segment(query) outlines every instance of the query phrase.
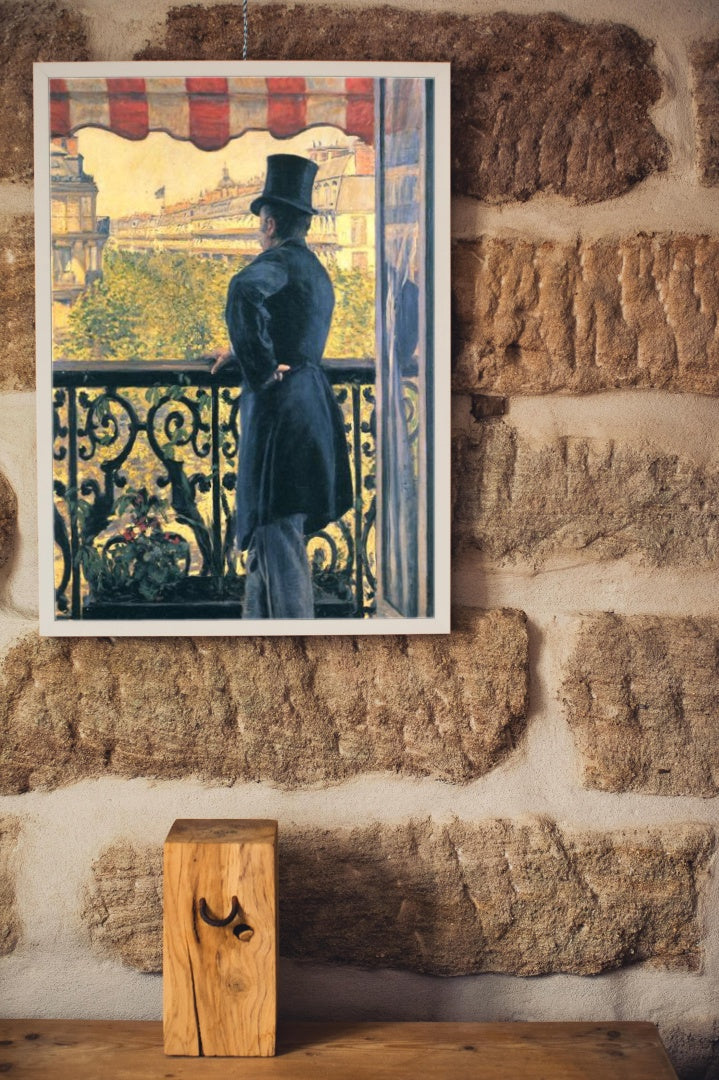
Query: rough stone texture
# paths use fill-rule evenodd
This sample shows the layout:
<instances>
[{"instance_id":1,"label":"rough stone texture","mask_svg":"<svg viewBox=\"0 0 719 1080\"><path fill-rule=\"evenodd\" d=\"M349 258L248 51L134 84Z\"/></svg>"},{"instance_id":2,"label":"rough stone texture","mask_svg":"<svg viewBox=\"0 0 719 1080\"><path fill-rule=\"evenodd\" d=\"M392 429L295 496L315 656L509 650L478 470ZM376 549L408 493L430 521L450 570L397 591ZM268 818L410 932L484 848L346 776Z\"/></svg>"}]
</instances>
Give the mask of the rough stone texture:
<instances>
[{"instance_id":1,"label":"rough stone texture","mask_svg":"<svg viewBox=\"0 0 719 1080\"><path fill-rule=\"evenodd\" d=\"M711 394L719 393L719 237L663 234L635 236L567 244L516 239L486 238L478 242L458 242L453 255L455 390L505 394L542 394L557 391L590 392L623 387L657 388Z\"/></svg>"},{"instance_id":2,"label":"rough stone texture","mask_svg":"<svg viewBox=\"0 0 719 1080\"><path fill-rule=\"evenodd\" d=\"M603 614L584 623L568 666L564 690L569 721L582 761L586 785L610 791L635 790L653 794L715 796L719 791L719 733L716 720L719 713L719 620Z\"/></svg>"},{"instance_id":3,"label":"rough stone texture","mask_svg":"<svg viewBox=\"0 0 719 1080\"><path fill-rule=\"evenodd\" d=\"M697 42L690 51L694 77L694 100L697 128L697 159L700 179L706 186L716 186L719 182L719 39Z\"/></svg>"},{"instance_id":4,"label":"rough stone texture","mask_svg":"<svg viewBox=\"0 0 719 1080\"><path fill-rule=\"evenodd\" d=\"M664 968L697 970L701 959L697 905L714 839L709 828L690 826L608 833L563 831L546 818L439 825L427 820L397 826L379 825L346 831L280 829L280 906L281 954L314 963L347 964L369 968L401 968L430 974L449 975L501 972L529 975L558 972L594 973L645 960ZM160 852L134 849L122 843L105 851L94 865L84 913L94 941L104 951L145 971L159 971L161 960Z\"/></svg>"},{"instance_id":5,"label":"rough stone texture","mask_svg":"<svg viewBox=\"0 0 719 1080\"><path fill-rule=\"evenodd\" d=\"M0 345L0 392L31 389L35 386L34 302L34 256L33 219L28 214L14 218L0 217L0 266L2 274L2 288L0 292L0 323L5 329Z\"/></svg>"},{"instance_id":6,"label":"rough stone texture","mask_svg":"<svg viewBox=\"0 0 719 1080\"><path fill-rule=\"evenodd\" d=\"M17 518L17 499L14 491L4 475L0 472L0 569L4 566L12 554Z\"/></svg>"},{"instance_id":7,"label":"rough stone texture","mask_svg":"<svg viewBox=\"0 0 719 1080\"><path fill-rule=\"evenodd\" d=\"M523 440L503 420L477 423L472 431L454 440L454 537L460 549L473 545L495 564L526 560L537 568L553 557L569 555L595 561L630 557L649 566L689 566L707 568L719 565L719 469L695 465L692 461L663 453L648 445L570 437L563 437L536 444Z\"/></svg>"},{"instance_id":8,"label":"rough stone texture","mask_svg":"<svg viewBox=\"0 0 719 1080\"><path fill-rule=\"evenodd\" d=\"M15 949L20 935L19 918L16 907L14 868L15 851L19 832L19 822L13 817L0 817L0 955L7 955Z\"/></svg>"},{"instance_id":9,"label":"rough stone texture","mask_svg":"<svg viewBox=\"0 0 719 1080\"><path fill-rule=\"evenodd\" d=\"M80 61L89 59L82 17L53 1L44 4L42 0L34 4L2 2L0 13L0 165L0 179L23 181L33 179L33 114L32 101L33 81L32 62Z\"/></svg>"},{"instance_id":10,"label":"rough stone texture","mask_svg":"<svg viewBox=\"0 0 719 1080\"><path fill-rule=\"evenodd\" d=\"M158 972L162 970L162 851L148 846L137 846L121 841L105 849L93 864L91 882L86 892L82 917L89 927L92 940L100 947L129 966L144 972Z\"/></svg>"},{"instance_id":11,"label":"rough stone texture","mask_svg":"<svg viewBox=\"0 0 719 1080\"><path fill-rule=\"evenodd\" d=\"M365 772L386 771L462 782L484 774L510 753L524 728L527 697L527 634L523 612L465 610L456 612L451 636L366 638L43 640L28 636L11 648L0 673L0 791L19 792L107 774L175 778L195 774L206 781L269 780L288 787L337 781Z\"/></svg>"},{"instance_id":12,"label":"rough stone texture","mask_svg":"<svg viewBox=\"0 0 719 1080\"><path fill-rule=\"evenodd\" d=\"M424 13L387 7L344 11L331 7L271 5L254 7L250 19L249 54L251 59L383 60L388 61L452 61L453 183L456 191L492 202L525 200L539 192L557 192L580 202L593 202L623 193L652 172L666 168L668 147L649 119L648 110L661 94L661 80L650 63L652 45L626 26L607 23L584 25L557 14L468 16L442 12ZM191 5L172 9L168 14L165 43L150 45L140 56L153 59L238 59L243 55L241 6L222 4L210 7Z\"/></svg>"}]
</instances>

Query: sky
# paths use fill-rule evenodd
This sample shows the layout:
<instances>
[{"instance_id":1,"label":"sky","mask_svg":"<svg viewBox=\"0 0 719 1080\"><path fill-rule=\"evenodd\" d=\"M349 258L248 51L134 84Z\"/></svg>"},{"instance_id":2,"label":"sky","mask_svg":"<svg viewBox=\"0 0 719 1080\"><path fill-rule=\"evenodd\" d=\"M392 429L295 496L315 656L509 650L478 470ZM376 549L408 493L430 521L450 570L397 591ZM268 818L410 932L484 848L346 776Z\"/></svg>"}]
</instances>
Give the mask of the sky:
<instances>
[{"instance_id":1,"label":"sky","mask_svg":"<svg viewBox=\"0 0 719 1080\"><path fill-rule=\"evenodd\" d=\"M216 187L222 175L223 166L227 165L231 177L238 182L264 175L267 155L273 153L294 153L304 155L316 141L345 145L354 140L335 128L315 127L289 139L276 140L266 132L250 131L231 141L222 150L211 152L200 150L191 143L174 139L162 132L151 133L142 141L127 140L102 129L86 128L78 132L79 150L85 157L84 166L86 172L93 175L98 188L97 213L102 216L119 217L135 212L158 211L162 201L154 193L164 186L166 204L195 199L202 190Z\"/></svg>"}]
</instances>

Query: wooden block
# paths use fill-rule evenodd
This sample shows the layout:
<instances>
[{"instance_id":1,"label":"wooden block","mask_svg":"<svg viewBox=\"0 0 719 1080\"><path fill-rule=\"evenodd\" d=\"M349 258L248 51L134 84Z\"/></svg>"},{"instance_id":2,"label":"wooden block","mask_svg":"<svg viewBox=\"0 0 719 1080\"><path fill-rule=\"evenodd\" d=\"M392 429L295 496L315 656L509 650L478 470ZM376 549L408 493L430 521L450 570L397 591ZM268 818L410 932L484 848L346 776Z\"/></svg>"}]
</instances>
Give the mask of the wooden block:
<instances>
[{"instance_id":1,"label":"wooden block","mask_svg":"<svg viewBox=\"0 0 719 1080\"><path fill-rule=\"evenodd\" d=\"M277 993L277 822L268 820L176 820L165 841L164 852L163 979L163 1025L165 1054L182 1056L272 1056L275 1052Z\"/></svg>"}]
</instances>

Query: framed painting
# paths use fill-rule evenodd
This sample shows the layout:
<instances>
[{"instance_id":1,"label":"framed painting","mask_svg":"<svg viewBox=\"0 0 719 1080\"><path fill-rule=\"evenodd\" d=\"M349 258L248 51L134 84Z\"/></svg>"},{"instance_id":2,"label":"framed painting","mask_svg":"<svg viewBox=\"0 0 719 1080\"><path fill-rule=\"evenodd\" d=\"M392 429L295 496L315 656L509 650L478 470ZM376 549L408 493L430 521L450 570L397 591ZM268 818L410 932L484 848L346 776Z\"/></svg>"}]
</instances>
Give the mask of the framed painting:
<instances>
[{"instance_id":1,"label":"framed painting","mask_svg":"<svg viewBox=\"0 0 719 1080\"><path fill-rule=\"evenodd\" d=\"M450 586L449 68L448 64L204 63L35 64L35 134L38 438L41 632L46 635L331 634L448 633Z\"/></svg>"}]
</instances>

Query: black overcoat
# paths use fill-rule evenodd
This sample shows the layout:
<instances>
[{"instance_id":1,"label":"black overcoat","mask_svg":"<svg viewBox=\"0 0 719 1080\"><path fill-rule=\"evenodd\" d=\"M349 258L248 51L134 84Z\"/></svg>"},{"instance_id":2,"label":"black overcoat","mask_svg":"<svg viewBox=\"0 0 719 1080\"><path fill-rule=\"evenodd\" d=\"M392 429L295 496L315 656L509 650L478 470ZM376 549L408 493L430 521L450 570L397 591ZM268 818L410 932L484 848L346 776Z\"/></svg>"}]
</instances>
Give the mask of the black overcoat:
<instances>
[{"instance_id":1,"label":"black overcoat","mask_svg":"<svg viewBox=\"0 0 719 1080\"><path fill-rule=\"evenodd\" d=\"M343 416L326 376L319 366L329 331L334 303L333 287L326 270L302 240L288 239L262 253L230 281L226 309L226 319L231 342L242 372L239 461L237 489L237 536L240 549L246 548L255 527L298 512L306 515L305 530L309 535L342 516L352 506L352 488ZM271 381L278 364L291 366L281 381Z\"/></svg>"}]
</instances>

